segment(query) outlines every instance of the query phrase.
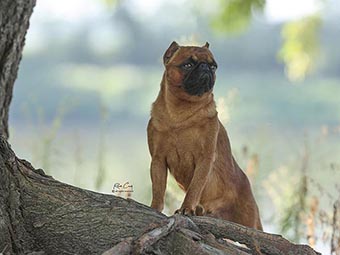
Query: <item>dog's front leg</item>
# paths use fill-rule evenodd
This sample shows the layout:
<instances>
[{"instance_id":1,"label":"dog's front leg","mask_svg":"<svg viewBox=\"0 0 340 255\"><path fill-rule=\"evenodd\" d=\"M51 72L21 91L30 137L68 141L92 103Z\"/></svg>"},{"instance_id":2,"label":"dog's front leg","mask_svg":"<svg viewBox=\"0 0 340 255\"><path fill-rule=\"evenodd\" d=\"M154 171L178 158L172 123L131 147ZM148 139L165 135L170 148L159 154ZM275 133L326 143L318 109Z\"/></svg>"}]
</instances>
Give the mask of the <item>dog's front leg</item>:
<instances>
[{"instance_id":1,"label":"dog's front leg","mask_svg":"<svg viewBox=\"0 0 340 255\"><path fill-rule=\"evenodd\" d=\"M214 159L209 157L204 159L198 163L193 177L190 184L183 202L181 208L175 212L186 215L204 215L204 208L199 205L200 198L203 190L207 182L208 176L212 170L213 164Z\"/></svg>"},{"instance_id":2,"label":"dog's front leg","mask_svg":"<svg viewBox=\"0 0 340 255\"><path fill-rule=\"evenodd\" d=\"M186 195L182 204L181 208L174 213L179 213L187 215L194 215L198 214L200 215L204 214L204 209L199 204L202 192L204 189L208 180L209 175L212 171L215 159L215 155L217 138L219 129L218 121L216 120L209 123L205 126L209 132L204 131L209 135L201 142L201 146L202 150L199 158L196 163L193 177L187 190Z\"/></svg>"},{"instance_id":3,"label":"dog's front leg","mask_svg":"<svg viewBox=\"0 0 340 255\"><path fill-rule=\"evenodd\" d=\"M152 200L151 207L159 211L160 212L163 210L164 206L164 198L166 186L167 176L167 169L165 161L166 160L156 159L153 158L151 163L150 174L151 172L152 188Z\"/></svg>"}]
</instances>

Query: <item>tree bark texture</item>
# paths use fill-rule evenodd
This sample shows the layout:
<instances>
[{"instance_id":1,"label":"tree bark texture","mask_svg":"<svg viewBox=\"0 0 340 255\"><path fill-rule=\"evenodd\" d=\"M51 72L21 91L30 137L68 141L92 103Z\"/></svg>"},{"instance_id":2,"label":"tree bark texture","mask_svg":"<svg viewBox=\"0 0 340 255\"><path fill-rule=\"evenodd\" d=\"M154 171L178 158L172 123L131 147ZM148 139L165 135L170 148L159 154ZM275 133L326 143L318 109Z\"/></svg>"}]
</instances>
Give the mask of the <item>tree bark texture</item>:
<instances>
[{"instance_id":1,"label":"tree bark texture","mask_svg":"<svg viewBox=\"0 0 340 255\"><path fill-rule=\"evenodd\" d=\"M208 217L188 217L177 215L168 217L142 204L110 195L101 194L71 186L60 182L45 174L41 169L36 170L26 161L17 158L5 139L0 137L0 250L5 254L25 254L29 253L50 254L155 254L274 254L312 255L317 254L310 246L293 244L279 236L266 233L221 220ZM243 243L242 247L234 242Z\"/></svg>"},{"instance_id":2,"label":"tree bark texture","mask_svg":"<svg viewBox=\"0 0 340 255\"><path fill-rule=\"evenodd\" d=\"M8 126L8 121L9 107L12 97L14 82L17 76L19 63L21 59L23 47L24 45L26 32L28 29L29 23L29 19L33 11L33 7L35 6L35 0L0 0L0 134L7 138L9 137Z\"/></svg>"}]
</instances>

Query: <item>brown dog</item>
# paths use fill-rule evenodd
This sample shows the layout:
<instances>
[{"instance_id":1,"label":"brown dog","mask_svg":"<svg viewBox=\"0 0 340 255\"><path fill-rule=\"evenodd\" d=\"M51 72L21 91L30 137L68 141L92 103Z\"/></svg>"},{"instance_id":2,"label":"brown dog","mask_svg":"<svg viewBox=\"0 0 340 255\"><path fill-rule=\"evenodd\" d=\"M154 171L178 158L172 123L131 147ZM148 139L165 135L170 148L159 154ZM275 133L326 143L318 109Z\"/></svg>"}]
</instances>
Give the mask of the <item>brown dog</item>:
<instances>
[{"instance_id":1,"label":"brown dog","mask_svg":"<svg viewBox=\"0 0 340 255\"><path fill-rule=\"evenodd\" d=\"M226 131L218 118L212 91L215 81L215 72L217 65L207 43L202 47L185 47L173 42L165 53L163 58L165 70L161 84L160 92L152 108L151 117L148 127L148 139L149 149L152 157L151 168L152 190L153 197L151 207L159 211L163 210L168 168L175 178L179 185L186 193L182 206L175 212L187 215L207 215L235 222L250 227L262 230L258 208L254 199L248 179L232 156L230 144Z\"/></svg>"}]
</instances>

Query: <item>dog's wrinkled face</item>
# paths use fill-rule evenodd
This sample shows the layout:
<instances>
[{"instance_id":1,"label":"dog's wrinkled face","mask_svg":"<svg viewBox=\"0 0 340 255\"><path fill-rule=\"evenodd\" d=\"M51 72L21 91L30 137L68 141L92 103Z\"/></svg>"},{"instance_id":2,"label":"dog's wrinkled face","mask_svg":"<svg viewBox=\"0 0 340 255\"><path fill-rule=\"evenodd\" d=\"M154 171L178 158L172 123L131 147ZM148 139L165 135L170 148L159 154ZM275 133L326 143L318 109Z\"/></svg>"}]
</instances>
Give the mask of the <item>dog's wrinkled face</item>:
<instances>
[{"instance_id":1,"label":"dog's wrinkled face","mask_svg":"<svg viewBox=\"0 0 340 255\"><path fill-rule=\"evenodd\" d=\"M175 42L173 42L165 53L163 58L166 69L166 77L169 87L177 96L181 97L194 96L201 97L205 94L211 93L215 82L215 72L217 68L217 65L211 52L208 48L210 44L206 43L203 47L189 46L180 46Z\"/></svg>"}]
</instances>

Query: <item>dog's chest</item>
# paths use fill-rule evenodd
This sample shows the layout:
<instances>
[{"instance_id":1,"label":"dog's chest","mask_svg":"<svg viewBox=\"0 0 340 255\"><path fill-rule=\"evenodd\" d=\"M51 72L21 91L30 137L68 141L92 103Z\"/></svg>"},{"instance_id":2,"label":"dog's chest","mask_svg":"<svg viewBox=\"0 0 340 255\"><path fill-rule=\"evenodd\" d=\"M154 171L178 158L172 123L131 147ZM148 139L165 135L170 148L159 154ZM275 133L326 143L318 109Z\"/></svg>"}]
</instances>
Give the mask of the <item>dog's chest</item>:
<instances>
[{"instance_id":1,"label":"dog's chest","mask_svg":"<svg viewBox=\"0 0 340 255\"><path fill-rule=\"evenodd\" d=\"M167 164L171 173L184 189L186 189L190 183L194 172L195 167L195 163L199 157L202 153L202 147L200 143L199 135L199 131L195 129L188 130L171 131L166 142L167 153L166 158Z\"/></svg>"}]
</instances>

